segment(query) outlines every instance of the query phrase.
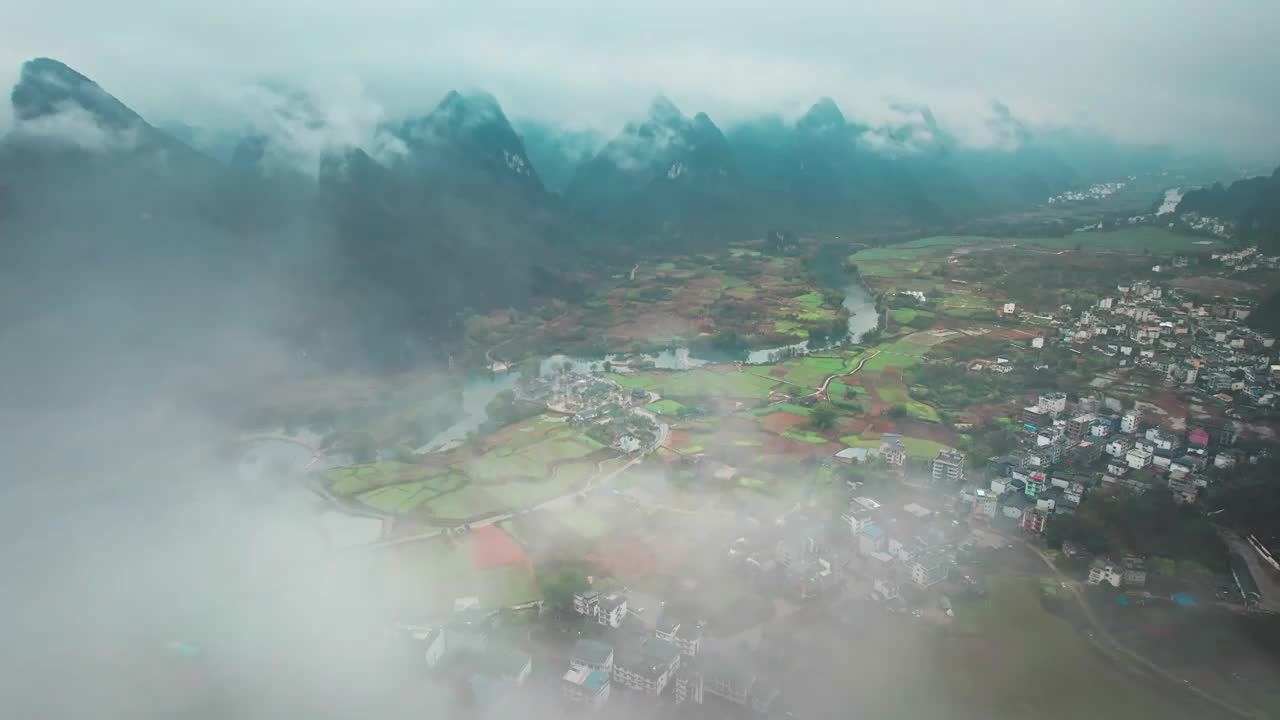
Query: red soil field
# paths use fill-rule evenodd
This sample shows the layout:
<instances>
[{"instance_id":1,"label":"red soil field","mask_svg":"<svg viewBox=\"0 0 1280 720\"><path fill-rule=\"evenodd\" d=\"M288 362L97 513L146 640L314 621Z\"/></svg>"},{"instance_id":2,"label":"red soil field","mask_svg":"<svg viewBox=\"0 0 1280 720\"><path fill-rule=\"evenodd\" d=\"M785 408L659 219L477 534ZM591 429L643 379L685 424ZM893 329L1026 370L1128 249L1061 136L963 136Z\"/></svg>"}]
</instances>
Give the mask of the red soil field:
<instances>
[{"instance_id":1,"label":"red soil field","mask_svg":"<svg viewBox=\"0 0 1280 720\"><path fill-rule=\"evenodd\" d=\"M793 427L807 423L808 419L804 416L792 413L783 412L779 412L760 418L759 423L765 428L771 432L780 434Z\"/></svg>"},{"instance_id":2,"label":"red soil field","mask_svg":"<svg viewBox=\"0 0 1280 720\"><path fill-rule=\"evenodd\" d=\"M490 567L511 565L524 563L526 559L523 547L504 531L492 524L474 528L471 539L471 561L478 567Z\"/></svg>"}]
</instances>

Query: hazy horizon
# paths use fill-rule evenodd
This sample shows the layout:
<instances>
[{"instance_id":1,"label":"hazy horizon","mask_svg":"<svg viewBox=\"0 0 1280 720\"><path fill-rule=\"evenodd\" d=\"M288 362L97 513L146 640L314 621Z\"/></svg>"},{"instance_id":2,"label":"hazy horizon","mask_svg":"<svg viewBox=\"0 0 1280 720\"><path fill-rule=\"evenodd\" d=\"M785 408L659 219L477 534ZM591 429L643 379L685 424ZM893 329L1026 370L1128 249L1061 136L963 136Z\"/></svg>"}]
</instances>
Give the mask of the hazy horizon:
<instances>
[{"instance_id":1,"label":"hazy horizon","mask_svg":"<svg viewBox=\"0 0 1280 720\"><path fill-rule=\"evenodd\" d=\"M509 116L610 135L642 115L653 96L666 95L688 114L705 110L722 128L766 113L795 118L820 97L831 96L850 117L876 128L913 122L903 106L928 105L943 127L968 146L990 146L992 103L999 100L1031 127L1071 127L1104 133L1123 143L1173 145L1184 150L1221 152L1238 161L1265 166L1280 156L1271 121L1280 113L1280 96L1264 69L1280 64L1280 53L1269 40L1280 28L1280 14L1260 2L1235 2L1202 16L1149 1L1118 8L1093 1L1048 7L1001 2L981 13L931 1L828 9L815 2L792 3L782 17L755 16L722 2L676 3L600 13L579 2L529 8L513 2L478 10L409 8L388 1L350 11L271 3L250 15L215 4L192 6L180 16L160 13L149 1L103 12L94 3L64 2L37 14L5 9L3 25L12 32L0 51L0 82L11 87L24 60L51 56L86 74L157 125L187 124L206 129L243 129L271 104L260 91L264 85L297 88L309 94L329 123L367 141L377 123L431 109L448 90L482 88L496 95ZM307 33L289 30L305 18ZM12 124L5 106L0 126ZM492 23L495 11L508 22Z\"/></svg>"}]
</instances>

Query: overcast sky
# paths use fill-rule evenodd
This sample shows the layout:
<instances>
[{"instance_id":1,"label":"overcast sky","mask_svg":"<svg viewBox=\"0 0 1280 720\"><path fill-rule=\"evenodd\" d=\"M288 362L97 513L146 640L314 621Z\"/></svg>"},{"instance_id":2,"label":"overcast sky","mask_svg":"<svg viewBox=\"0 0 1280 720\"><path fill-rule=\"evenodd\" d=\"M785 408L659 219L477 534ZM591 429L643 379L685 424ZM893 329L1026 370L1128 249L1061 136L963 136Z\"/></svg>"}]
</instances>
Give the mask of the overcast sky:
<instances>
[{"instance_id":1,"label":"overcast sky","mask_svg":"<svg viewBox=\"0 0 1280 720\"><path fill-rule=\"evenodd\" d=\"M449 88L485 87L499 97L509 114L591 126L611 133L663 91L687 112L705 110L723 124L762 111L798 112L822 94L834 97L849 114L874 123L886 119L890 101L927 102L954 131L978 137L991 99L998 98L1032 121L1096 126L1124 139L1216 146L1256 160L1280 157L1280 80L1280 3L1275 0L1125 0L856 1L650 0L638 3L515 1L446 4L405 0L365 0L355 3L260 0L250 3L205 0L45 1L0 0L0 82L12 83L23 60L44 54L62 60L91 77L155 122L183 120L192 124L232 123L243 84L262 80L285 81L323 92L332 87L342 103L368 103L347 113L363 118L429 108Z\"/></svg>"}]
</instances>

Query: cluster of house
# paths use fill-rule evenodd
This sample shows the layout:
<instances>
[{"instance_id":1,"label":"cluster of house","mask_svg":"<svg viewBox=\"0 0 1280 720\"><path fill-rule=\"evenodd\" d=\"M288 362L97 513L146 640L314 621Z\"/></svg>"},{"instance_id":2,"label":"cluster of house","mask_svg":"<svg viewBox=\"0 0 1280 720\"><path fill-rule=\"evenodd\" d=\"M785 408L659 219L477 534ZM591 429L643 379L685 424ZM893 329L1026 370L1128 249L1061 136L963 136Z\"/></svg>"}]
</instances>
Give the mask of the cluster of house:
<instances>
[{"instance_id":1,"label":"cluster of house","mask_svg":"<svg viewBox=\"0 0 1280 720\"><path fill-rule=\"evenodd\" d=\"M1145 367L1162 373L1167 381L1221 402L1270 407L1275 404L1280 386L1280 365L1275 364L1275 338L1241 324L1252 312L1252 304L1235 298L1201 304L1176 289L1171 290L1143 281L1116 287L1117 296L1102 298L1092 307L1077 313L1065 305L1053 321L1058 331L1058 341L1068 346L1088 344L1092 350L1112 359L1118 367Z\"/></svg>"},{"instance_id":2,"label":"cluster of house","mask_svg":"<svg viewBox=\"0 0 1280 720\"><path fill-rule=\"evenodd\" d=\"M480 607L476 598L458 600L452 615L442 624L407 624L403 627L418 644L429 668L439 669L447 664L471 701L480 706L493 704L525 684L533 669L532 656L503 640L499 631L498 611Z\"/></svg>"},{"instance_id":3,"label":"cluster of house","mask_svg":"<svg viewBox=\"0 0 1280 720\"><path fill-rule=\"evenodd\" d=\"M825 523L813 518L796 516L782 523L758 528L749 534L734 539L727 552L728 560L761 591L782 593L798 600L812 599L839 586L842 576L841 548L833 547L824 541L827 536Z\"/></svg>"},{"instance_id":4,"label":"cluster of house","mask_svg":"<svg viewBox=\"0 0 1280 720\"><path fill-rule=\"evenodd\" d=\"M856 544L857 553L869 563L869 573L874 578L872 597L883 602L899 601L901 583L910 582L923 589L931 587L947 579L955 562L956 524L943 522L935 512L914 502L897 509L888 507L869 497L859 495L852 498L841 518L848 526Z\"/></svg>"},{"instance_id":5,"label":"cluster of house","mask_svg":"<svg viewBox=\"0 0 1280 720\"><path fill-rule=\"evenodd\" d=\"M986 485L965 490L961 498L972 506L973 516L990 520L1003 517L1017 522L1025 531L1042 534L1053 515L1075 513L1086 493L1095 489L1143 493L1154 487L1166 487L1179 502L1194 502L1210 480L1210 468L1225 468L1259 459L1233 447L1237 435L1232 423L1192 427L1178 433L1146 422L1136 410L1120 411L1121 403L1113 398L1084 397L1070 405L1062 392L1040 393L1035 404L1021 408L1017 418L1023 431L1022 447L1008 454L988 459Z\"/></svg>"},{"instance_id":6,"label":"cluster of house","mask_svg":"<svg viewBox=\"0 0 1280 720\"><path fill-rule=\"evenodd\" d=\"M593 374L564 372L550 372L538 377L520 381L520 396L522 400L545 405L549 410L568 416L568 422L574 426L591 428L597 439L621 452L634 453L652 445L657 438L658 426L652 414L638 407L651 399L650 394L639 388L627 391L615 383Z\"/></svg>"},{"instance_id":7,"label":"cluster of house","mask_svg":"<svg viewBox=\"0 0 1280 720\"><path fill-rule=\"evenodd\" d=\"M1092 560L1086 582L1091 585L1099 585L1106 583L1114 587L1140 588L1145 586L1147 578L1147 572L1144 559L1132 556L1127 556L1119 563L1114 563L1110 557L1099 557Z\"/></svg>"},{"instance_id":8,"label":"cluster of house","mask_svg":"<svg viewBox=\"0 0 1280 720\"><path fill-rule=\"evenodd\" d=\"M1120 181L1116 182L1096 183L1083 190L1068 190L1047 199L1049 205L1101 199L1107 197L1124 188L1127 183Z\"/></svg>"},{"instance_id":9,"label":"cluster of house","mask_svg":"<svg viewBox=\"0 0 1280 720\"><path fill-rule=\"evenodd\" d=\"M889 470L900 476L904 474L906 464L910 454L901 434L893 433L881 433L879 448L845 448L834 454L835 461L846 463L865 462L876 457L883 462ZM957 449L944 446L930 462L930 478L935 485L941 483L960 484L965 480L965 454Z\"/></svg>"},{"instance_id":10,"label":"cluster of house","mask_svg":"<svg viewBox=\"0 0 1280 720\"><path fill-rule=\"evenodd\" d=\"M651 624L643 613L629 613L627 598L618 593L602 594L594 590L586 590L574 595L574 610L586 620L604 626L598 637L584 637L575 643L561 681L561 694L567 704L598 709L608 703L612 694L625 693L632 698L657 698L667 693L678 703L701 704L712 697L763 713L768 711L780 692L740 660L703 649L704 619L686 616L660 602Z\"/></svg>"}]
</instances>

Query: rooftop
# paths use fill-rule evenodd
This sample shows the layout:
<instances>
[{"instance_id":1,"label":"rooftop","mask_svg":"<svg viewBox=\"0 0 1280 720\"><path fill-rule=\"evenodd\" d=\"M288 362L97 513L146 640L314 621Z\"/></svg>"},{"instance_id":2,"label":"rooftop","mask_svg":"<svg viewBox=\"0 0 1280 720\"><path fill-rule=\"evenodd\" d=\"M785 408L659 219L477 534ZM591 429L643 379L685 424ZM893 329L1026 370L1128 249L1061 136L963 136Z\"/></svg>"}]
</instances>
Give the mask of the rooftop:
<instances>
[{"instance_id":1,"label":"rooftop","mask_svg":"<svg viewBox=\"0 0 1280 720\"><path fill-rule=\"evenodd\" d=\"M610 677L608 673L598 670L589 670L585 668L571 668L562 676L563 680L592 692L598 692L608 684Z\"/></svg>"},{"instance_id":2,"label":"rooftop","mask_svg":"<svg viewBox=\"0 0 1280 720\"><path fill-rule=\"evenodd\" d=\"M614 652L612 646L603 642L586 638L581 638L575 644L571 655L572 659L580 660L586 663L596 665L604 664Z\"/></svg>"}]
</instances>

